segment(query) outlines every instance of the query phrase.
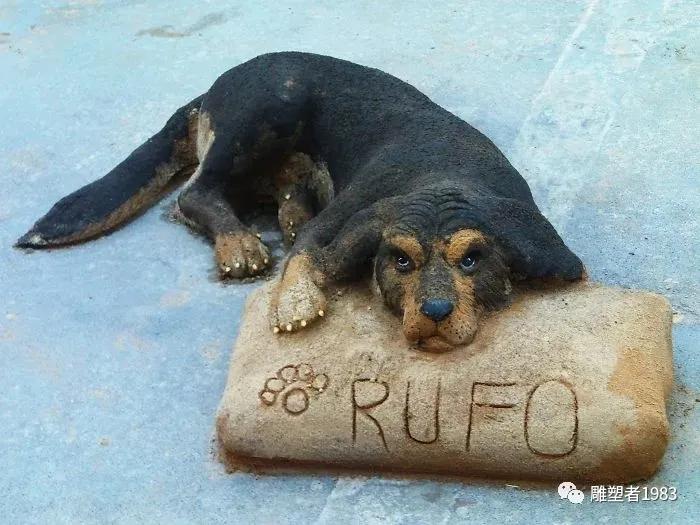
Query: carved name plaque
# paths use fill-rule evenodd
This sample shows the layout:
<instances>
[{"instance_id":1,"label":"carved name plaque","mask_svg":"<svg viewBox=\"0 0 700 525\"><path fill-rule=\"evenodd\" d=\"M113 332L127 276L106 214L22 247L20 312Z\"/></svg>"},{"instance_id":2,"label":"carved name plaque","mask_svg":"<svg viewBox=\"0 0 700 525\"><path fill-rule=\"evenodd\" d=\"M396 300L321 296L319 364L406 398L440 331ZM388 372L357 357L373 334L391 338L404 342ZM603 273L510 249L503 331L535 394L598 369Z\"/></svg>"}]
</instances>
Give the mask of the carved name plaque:
<instances>
[{"instance_id":1,"label":"carved name plaque","mask_svg":"<svg viewBox=\"0 0 700 525\"><path fill-rule=\"evenodd\" d=\"M217 419L218 436L228 458L239 462L293 462L466 475L600 482L625 482L648 477L656 470L666 448L668 433L665 403L672 385L671 316L668 302L658 295L581 284L559 291L530 291L522 295L511 307L485 320L473 344L442 354L429 354L410 348L401 335L399 322L364 290L349 290L331 303L328 317L310 329L280 337L271 333L266 322L269 285L255 292L249 300L231 365L228 381Z\"/></svg>"}]
</instances>

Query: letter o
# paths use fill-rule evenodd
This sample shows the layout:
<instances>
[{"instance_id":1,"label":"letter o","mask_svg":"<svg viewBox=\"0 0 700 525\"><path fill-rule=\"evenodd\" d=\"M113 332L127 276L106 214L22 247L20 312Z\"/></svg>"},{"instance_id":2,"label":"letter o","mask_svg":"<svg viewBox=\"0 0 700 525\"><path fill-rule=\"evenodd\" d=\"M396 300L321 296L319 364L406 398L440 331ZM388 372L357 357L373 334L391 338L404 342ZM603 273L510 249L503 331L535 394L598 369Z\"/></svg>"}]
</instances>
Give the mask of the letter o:
<instances>
[{"instance_id":1,"label":"letter o","mask_svg":"<svg viewBox=\"0 0 700 525\"><path fill-rule=\"evenodd\" d=\"M524 429L525 441L530 451L539 456L553 458L567 456L575 450L578 440L578 400L575 392L569 384L559 380L547 380L536 385L528 395L525 410Z\"/></svg>"}]
</instances>

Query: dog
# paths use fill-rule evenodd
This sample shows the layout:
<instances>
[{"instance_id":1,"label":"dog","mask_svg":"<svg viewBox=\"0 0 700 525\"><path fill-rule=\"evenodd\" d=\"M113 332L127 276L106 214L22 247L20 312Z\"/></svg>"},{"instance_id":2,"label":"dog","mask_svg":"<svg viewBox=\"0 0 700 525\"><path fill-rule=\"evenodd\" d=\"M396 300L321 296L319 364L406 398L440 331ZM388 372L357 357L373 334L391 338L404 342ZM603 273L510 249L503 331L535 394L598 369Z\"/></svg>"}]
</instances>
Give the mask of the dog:
<instances>
[{"instance_id":1,"label":"dog","mask_svg":"<svg viewBox=\"0 0 700 525\"><path fill-rule=\"evenodd\" d=\"M370 277L385 304L402 319L403 333L414 346L427 350L444 350L472 342L483 313L507 305L515 282L537 278L565 282L584 278L584 268L536 206L527 183L494 144L479 131L435 103L412 86L382 71L331 57L297 52L263 54L222 74L207 92L179 109L158 132L102 178L63 198L15 244L21 248L50 248L82 242L111 231L154 202L180 174L190 176L176 201L185 223L207 235L213 241L217 268L222 278L241 278L261 275L272 267L269 249L238 217L270 196L277 203L279 224L286 242L291 247L272 297L270 326L278 335L300 330L327 314L326 290L333 283Z\"/></svg>"}]
</instances>

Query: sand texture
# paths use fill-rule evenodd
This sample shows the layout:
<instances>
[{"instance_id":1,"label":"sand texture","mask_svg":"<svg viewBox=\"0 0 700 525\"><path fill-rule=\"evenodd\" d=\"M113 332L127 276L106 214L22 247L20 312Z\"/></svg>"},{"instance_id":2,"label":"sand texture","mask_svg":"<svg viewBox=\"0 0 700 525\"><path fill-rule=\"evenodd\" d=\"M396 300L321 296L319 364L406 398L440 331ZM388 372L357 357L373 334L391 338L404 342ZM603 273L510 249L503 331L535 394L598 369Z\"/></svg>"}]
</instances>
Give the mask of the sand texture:
<instances>
[{"instance_id":1,"label":"sand texture","mask_svg":"<svg viewBox=\"0 0 700 525\"><path fill-rule=\"evenodd\" d=\"M399 320L385 310L379 299L362 289L349 289L329 302L327 317L300 333L273 335L267 321L270 283L251 295L241 326L217 420L217 436L227 456L241 463L265 459L268 464L318 464L376 470L382 469L521 479L625 482L648 477L658 468L669 438L665 403L672 386L671 313L667 300L655 294L583 284L557 291L533 290L521 294L512 306L484 320L474 343L440 355L411 349L403 337Z\"/></svg>"}]
</instances>

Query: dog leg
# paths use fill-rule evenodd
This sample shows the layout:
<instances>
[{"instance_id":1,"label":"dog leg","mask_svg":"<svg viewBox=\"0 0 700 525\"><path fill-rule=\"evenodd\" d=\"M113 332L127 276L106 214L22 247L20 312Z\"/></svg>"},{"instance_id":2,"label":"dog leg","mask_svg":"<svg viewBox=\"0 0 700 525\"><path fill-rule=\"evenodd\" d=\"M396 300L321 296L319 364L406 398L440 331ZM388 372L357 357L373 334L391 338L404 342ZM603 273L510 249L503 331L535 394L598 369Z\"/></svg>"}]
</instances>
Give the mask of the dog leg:
<instances>
[{"instance_id":1,"label":"dog leg","mask_svg":"<svg viewBox=\"0 0 700 525\"><path fill-rule=\"evenodd\" d=\"M312 322L326 315L327 305L324 289L329 282L333 282L354 279L369 268L381 237L382 221L373 206L353 215L333 241L322 247L308 245L310 237L302 239L285 266L282 276L273 293L270 315L270 324L275 333L295 331L306 327Z\"/></svg>"},{"instance_id":2,"label":"dog leg","mask_svg":"<svg viewBox=\"0 0 700 525\"><path fill-rule=\"evenodd\" d=\"M220 278L241 278L258 275L266 270L270 264L270 257L268 249L261 240L240 221L222 193L211 188L204 189L195 183L182 193L178 200L179 208L186 222L198 230L204 231L214 243L215 261Z\"/></svg>"},{"instance_id":3,"label":"dog leg","mask_svg":"<svg viewBox=\"0 0 700 525\"><path fill-rule=\"evenodd\" d=\"M313 205L312 196L307 188L298 186L299 187L284 187L280 193L278 208L278 219L284 242L286 246L290 246L295 243L298 231L313 217Z\"/></svg>"},{"instance_id":4,"label":"dog leg","mask_svg":"<svg viewBox=\"0 0 700 525\"><path fill-rule=\"evenodd\" d=\"M188 185L178 198L179 211L188 224L208 235L215 245L215 257L217 269L221 278L240 278L258 275L266 270L270 264L270 257L268 249L256 235L239 220L230 202L225 195L225 189L232 162L227 151L215 142L207 152Z\"/></svg>"},{"instance_id":5,"label":"dog leg","mask_svg":"<svg viewBox=\"0 0 700 525\"><path fill-rule=\"evenodd\" d=\"M301 153L294 153L286 161L275 178L275 187L278 206L278 219L285 245L290 246L295 243L298 231L314 216L314 194L309 185L313 174L314 164L312 160L308 155Z\"/></svg>"}]
</instances>

